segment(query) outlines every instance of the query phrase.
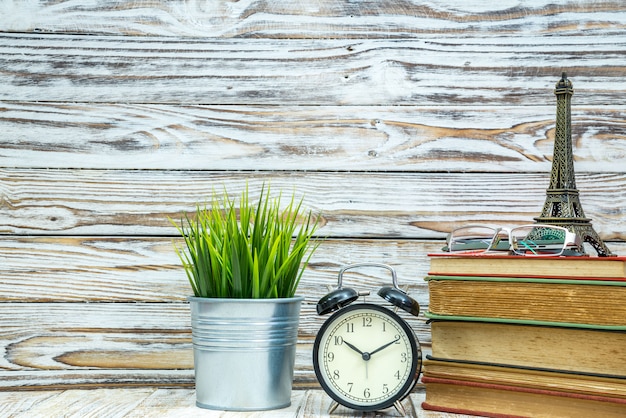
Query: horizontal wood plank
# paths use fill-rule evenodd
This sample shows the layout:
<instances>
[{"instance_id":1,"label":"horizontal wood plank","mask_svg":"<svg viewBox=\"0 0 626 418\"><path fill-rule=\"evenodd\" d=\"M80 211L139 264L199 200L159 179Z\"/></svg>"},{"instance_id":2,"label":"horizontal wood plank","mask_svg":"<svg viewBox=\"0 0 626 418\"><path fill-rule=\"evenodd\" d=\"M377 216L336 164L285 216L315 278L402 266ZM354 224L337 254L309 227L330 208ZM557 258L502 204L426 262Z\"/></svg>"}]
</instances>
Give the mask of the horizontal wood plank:
<instances>
[{"instance_id":1,"label":"horizontal wood plank","mask_svg":"<svg viewBox=\"0 0 626 418\"><path fill-rule=\"evenodd\" d=\"M182 244L180 239L140 237L4 237L0 239L0 302L184 302L192 291L174 248L174 244ZM308 303L314 303L337 284L337 274L343 266L366 261L389 264L396 270L399 282L422 304L428 303L426 284L422 280L428 272L428 253L438 251L443 245L442 241L376 240L346 240L328 239L317 249L300 283L299 293L305 295ZM380 287L390 283L389 273L384 270L363 268L343 278L345 284L374 292Z\"/></svg>"},{"instance_id":2,"label":"horizontal wood plank","mask_svg":"<svg viewBox=\"0 0 626 418\"><path fill-rule=\"evenodd\" d=\"M109 369L100 367L105 353L95 351L91 351L91 357L101 361L92 363L99 367L93 370L89 368L64 370L58 369L52 370L22 369L0 370L0 394L7 391L36 391L73 389L126 388L194 388L193 352L190 345L180 350L161 353L161 357L170 359L170 365L184 368L173 370L155 368L151 369L125 368ZM321 389L313 370L311 354L313 343L305 345L298 345L296 351L296 358L293 382L294 389ZM129 356L129 361L135 357L132 352L118 352L114 353L121 356ZM430 344L421 342L422 351L430 353ZM171 362L171 355L179 356L175 363Z\"/></svg>"},{"instance_id":3,"label":"horizontal wood plank","mask_svg":"<svg viewBox=\"0 0 626 418\"><path fill-rule=\"evenodd\" d=\"M83 389L93 390L103 388L194 388L194 373L193 369L186 368L179 370L144 370L130 369L106 370L102 369L90 370L33 370L0 370L0 395L9 391L17 391L21 393L33 391L37 392L50 390ZM190 347L184 359L193 361L193 355ZM297 379L294 387L304 388L311 385L306 384L300 385ZM315 379L314 375L306 377Z\"/></svg>"},{"instance_id":4,"label":"horizontal wood plank","mask_svg":"<svg viewBox=\"0 0 626 418\"><path fill-rule=\"evenodd\" d=\"M543 94L537 97L538 106L435 106L431 107L405 106L197 106L108 104L30 103L7 102L0 105L0 167L39 168L157 169L190 170L296 170L441 171L444 164L447 171L534 172L550 172L553 152L556 106L556 99L551 89L546 88ZM572 111L574 153L576 172L621 172L626 158L626 107L618 105L604 106L578 106L576 94Z\"/></svg>"},{"instance_id":5,"label":"horizontal wood plank","mask_svg":"<svg viewBox=\"0 0 626 418\"><path fill-rule=\"evenodd\" d=\"M503 225L528 223L541 213L549 181L549 173L475 173L470 176L464 173L409 173L251 172L229 173L217 172L141 170L59 170L1 169L0 174L0 234L92 235L177 235L168 218L178 219L183 212L195 212L195 202L203 203L214 191L221 192L225 187L234 198L249 184L251 201L257 197L263 182L269 182L273 190L289 194L297 189L296 196L304 196L304 207L322 215L322 226L319 233L326 237L441 239L455 226L468 223L498 223ZM604 240L625 240L626 236L619 223L626 207L626 177L622 174L583 174L576 176L585 215L593 219L594 227Z\"/></svg>"},{"instance_id":6,"label":"horizontal wood plank","mask_svg":"<svg viewBox=\"0 0 626 418\"><path fill-rule=\"evenodd\" d=\"M567 70L579 95L577 101L580 105L621 104L626 88L624 54L626 50L626 36L535 37L463 38L432 40L241 40L141 38L101 36L73 36L14 34L0 33L0 85L0 100L24 102L35 101L56 102L229 104L318 105L537 105L537 100L553 89L563 70Z\"/></svg>"},{"instance_id":7,"label":"horizontal wood plank","mask_svg":"<svg viewBox=\"0 0 626 418\"><path fill-rule=\"evenodd\" d=\"M311 346L324 319L315 312L316 302L334 286L340 266L368 260L390 264L424 310L428 309L428 291L423 279L429 268L427 254L440 248L446 233L458 224L482 222L505 225L531 222L541 212L550 171L555 113L554 85L564 70L574 83L573 136L578 186L586 216L615 253L626 251L626 233L621 226L626 206L625 148L626 14L620 0L506 2L429 1L375 2L333 1L299 2L243 0L103 1L86 3L63 1L2 2L0 10L0 284L0 416L49 416L52 410L75 416L157 416L199 413L193 405L193 367L187 281L171 244L181 242L168 219L191 211L215 189L238 195L249 181L253 197L263 181L271 181L273 189L303 193L306 205L324 216L320 236L329 237L316 253L300 285L303 302L297 350L294 403L285 416L324 416L330 401L320 390L312 369ZM345 276L344 284L372 292L390 280L377 269L364 269ZM423 316L407 318L428 353L431 333ZM411 416L429 416L418 408L424 393L417 393L407 400ZM45 389L16 393L10 389ZM367 301L385 303L373 294ZM87 392L56 389L85 388Z\"/></svg>"},{"instance_id":8,"label":"horizontal wood plank","mask_svg":"<svg viewBox=\"0 0 626 418\"><path fill-rule=\"evenodd\" d=\"M1 237L0 242L0 302L140 302L144 303L163 302L184 302L191 290L173 246L182 240L163 237ZM396 270L399 283L424 307L428 304L427 286L422 280L430 270L427 254L439 251L443 244L443 240L350 240L328 239L317 249L300 283L299 293L305 295L309 304L313 304L337 284L337 274L341 268L354 263L371 262L388 264ZM380 287L389 283L388 272L378 269L362 268L343 277L344 285L374 292ZM626 254L626 242L612 242L608 244L617 254Z\"/></svg>"},{"instance_id":9,"label":"horizontal wood plank","mask_svg":"<svg viewBox=\"0 0 626 418\"><path fill-rule=\"evenodd\" d=\"M213 418L250 417L273 417L290 418L329 417L328 411L332 400L321 390L293 390L291 398L291 405L283 409L267 411L241 412L234 412L200 409L195 406L195 391L191 388L125 388L121 389L70 390L22 391L10 391L0 392L0 414L16 418L46 417L60 415L70 417L105 416L112 418L128 418L185 417L189 416ZM463 418L467 416L423 410L420 405L425 399L423 386L420 385L402 402L408 417L423 418ZM370 414L339 407L332 416L355 417L372 416ZM392 417L401 416L393 408L377 412L375 416Z\"/></svg>"},{"instance_id":10,"label":"horizontal wood plank","mask_svg":"<svg viewBox=\"0 0 626 418\"><path fill-rule=\"evenodd\" d=\"M189 291L180 267L171 268L176 261L167 238L92 238L34 237L14 239L4 248L0 248L0 259L7 261L0 273L2 278L0 312L0 345L5 347L5 354L0 361L0 388L37 388L161 386L170 387L193 385L189 308L184 299ZM438 249L439 242L342 241L331 240L321 247L304 277L299 292L306 297L302 307L296 364L295 385L300 388L316 387L311 355L313 340L325 318L316 315L315 304L336 283L338 268L354 262L371 261L388 263L397 270L399 281L420 304L423 312L428 309L428 291L422 279L428 269L427 252ZM362 268L344 276L344 285L373 292L390 281L379 269ZM426 354L430 349L430 332L424 316L416 318L400 312L415 331ZM32 269L15 275L12 270L19 267L19 260ZM383 300L372 295L366 301L384 304ZM626 249L623 242L618 248Z\"/></svg>"},{"instance_id":11,"label":"horizontal wood plank","mask_svg":"<svg viewBox=\"0 0 626 418\"><path fill-rule=\"evenodd\" d=\"M77 5L71 1L31 1L9 2L0 9L0 31L135 35L236 37L317 38L398 38L438 36L508 36L525 32L530 29L540 34L565 36L578 33L583 30L591 34L600 32L608 36L620 34L626 26L622 3L618 0L553 1L545 0L526 2L501 1L497 2L469 2L461 0L451 0L443 2L426 2L418 0L365 2L318 0L314 2L287 2L279 0L259 1L250 0L244 1L213 0L209 3L186 0L165 0L148 2L135 0L112 1L108 0Z\"/></svg>"},{"instance_id":12,"label":"horizontal wood plank","mask_svg":"<svg viewBox=\"0 0 626 418\"><path fill-rule=\"evenodd\" d=\"M193 384L193 359L189 307L187 303L1 303L0 307L0 344L5 347L5 354L0 360L0 388L31 387L41 388L127 386L177 386ZM317 385L312 366L312 348L315 336L325 319L315 313L315 301L306 298L300 317L299 341L296 352L295 380L300 387ZM426 350L430 347L429 326L423 317L416 317L400 312L414 330ZM383 304L378 298L367 301Z\"/></svg>"}]
</instances>

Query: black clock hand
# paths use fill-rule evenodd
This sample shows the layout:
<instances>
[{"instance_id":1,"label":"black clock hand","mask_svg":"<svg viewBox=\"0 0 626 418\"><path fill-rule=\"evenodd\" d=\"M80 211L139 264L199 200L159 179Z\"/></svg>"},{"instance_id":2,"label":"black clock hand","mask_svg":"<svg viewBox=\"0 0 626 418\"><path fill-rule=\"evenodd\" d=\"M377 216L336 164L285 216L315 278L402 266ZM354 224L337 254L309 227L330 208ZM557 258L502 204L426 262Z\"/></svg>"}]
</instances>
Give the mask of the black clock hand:
<instances>
[{"instance_id":1,"label":"black clock hand","mask_svg":"<svg viewBox=\"0 0 626 418\"><path fill-rule=\"evenodd\" d=\"M360 354L361 354L363 360L367 361L370 360L371 354L367 352L363 352L357 348L357 347L350 343L344 340L343 342L350 348L359 353Z\"/></svg>"},{"instance_id":2,"label":"black clock hand","mask_svg":"<svg viewBox=\"0 0 626 418\"><path fill-rule=\"evenodd\" d=\"M399 340L399 337L392 341L376 349L369 353L370 356L390 346L395 343Z\"/></svg>"},{"instance_id":3,"label":"black clock hand","mask_svg":"<svg viewBox=\"0 0 626 418\"><path fill-rule=\"evenodd\" d=\"M344 340L343 342L350 348L355 351L362 355L365 354L355 346L352 344Z\"/></svg>"}]
</instances>

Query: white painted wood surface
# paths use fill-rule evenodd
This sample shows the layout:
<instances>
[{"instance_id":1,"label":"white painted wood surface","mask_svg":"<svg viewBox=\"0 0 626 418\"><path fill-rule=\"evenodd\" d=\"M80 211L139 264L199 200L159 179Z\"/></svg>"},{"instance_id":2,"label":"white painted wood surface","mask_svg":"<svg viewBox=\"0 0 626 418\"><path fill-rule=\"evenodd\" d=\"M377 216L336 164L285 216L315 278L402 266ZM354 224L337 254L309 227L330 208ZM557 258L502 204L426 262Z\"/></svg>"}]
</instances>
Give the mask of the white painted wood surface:
<instances>
[{"instance_id":1,"label":"white painted wood surface","mask_svg":"<svg viewBox=\"0 0 626 418\"><path fill-rule=\"evenodd\" d=\"M240 1L216 0L207 3L193 0L175 0L146 2L137 0L107 0L88 3L72 0L49 3L41 0L11 1L2 2L0 25L4 30L20 32L117 34L133 36L144 35L169 36L207 36L221 38L239 37L250 38L399 38L485 36L506 36L533 33L549 36L568 36L582 33L608 35L621 34L626 23L621 0L527 0L501 0L496 3L485 0L472 1L458 0L429 1L419 0L364 2L354 2L327 0L286 2L281 0L244 0Z\"/></svg>"},{"instance_id":2,"label":"white painted wood surface","mask_svg":"<svg viewBox=\"0 0 626 418\"><path fill-rule=\"evenodd\" d=\"M1 34L1 100L19 101L114 103L240 104L303 105L531 105L552 103L554 98L551 93L563 70L570 70L579 105L620 104L625 90L623 51L626 47L626 36L587 36L557 37L529 36L424 40L325 40L166 38L145 38L75 35L69 45L67 35L6 34Z\"/></svg>"},{"instance_id":3,"label":"white painted wood surface","mask_svg":"<svg viewBox=\"0 0 626 418\"><path fill-rule=\"evenodd\" d=\"M247 183L271 181L273 189L305 195L305 204L324 217L320 235L328 238L314 257L300 287L304 297L295 381L299 406L295 416L313 416L326 408L312 370L311 345L323 319L315 315L315 304L336 281L337 272L343 265L363 261L385 262L397 268L399 279L426 310L428 291L422 279L429 269L426 254L439 249L448 230L466 222L527 223L541 212L550 172L555 111L554 85L565 69L574 84L572 121L577 183L585 213L613 251L626 254L626 34L626 8L620 0L386 1L374 2L334 1L104 1L94 2L0 1L0 347L0 415L30 416L74 404L76 416L101 415L107 398L125 400L108 407L109 416L133 416L165 413L159 404L184 405L171 414L186 413L191 404L193 379L187 298L189 288L171 244L178 240L168 219L190 211L214 189L239 193ZM374 290L387 282L380 272L367 270L350 277L352 286ZM409 320L427 352L430 344L429 327L423 317ZM15 388L41 391L9 392Z\"/></svg>"},{"instance_id":4,"label":"white painted wood surface","mask_svg":"<svg viewBox=\"0 0 626 418\"><path fill-rule=\"evenodd\" d=\"M330 416L327 411L332 401L319 390L297 390L293 392L291 405L283 409L261 412L228 412L202 409L195 407L195 391L191 389L136 388L131 389L59 390L44 391L0 392L0 415L16 418L46 418L62 416L68 418L100 417L105 416L113 418L184 417L206 417L210 418L251 417L309 418L318 417L400 417L399 413L393 408L375 413L361 413L340 407ZM412 393L403 403L408 417L423 418L463 418L468 416L423 410L420 406L425 397L423 391Z\"/></svg>"},{"instance_id":5,"label":"white painted wood surface","mask_svg":"<svg viewBox=\"0 0 626 418\"><path fill-rule=\"evenodd\" d=\"M130 169L175 170L227 170L389 171L438 172L444 169L453 172L550 172L555 123L555 99L550 80L534 100L546 102L536 106L485 105L429 106L316 106L198 105L58 103L42 102L5 102L0 110L0 121L6 136L0 142L0 159L3 167L30 168ZM621 100L612 100L610 105L583 105L585 95L577 91L572 116L576 155L576 171L581 172L622 172L626 149L626 108Z\"/></svg>"}]
</instances>

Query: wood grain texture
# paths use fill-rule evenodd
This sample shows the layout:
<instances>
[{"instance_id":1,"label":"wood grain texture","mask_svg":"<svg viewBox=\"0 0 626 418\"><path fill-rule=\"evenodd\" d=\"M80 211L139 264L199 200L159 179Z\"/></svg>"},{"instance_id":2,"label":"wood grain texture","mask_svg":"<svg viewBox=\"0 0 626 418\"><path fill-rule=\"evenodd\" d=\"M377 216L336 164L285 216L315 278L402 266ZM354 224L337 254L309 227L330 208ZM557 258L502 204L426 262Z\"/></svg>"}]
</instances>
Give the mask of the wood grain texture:
<instances>
[{"instance_id":1,"label":"wood grain texture","mask_svg":"<svg viewBox=\"0 0 626 418\"><path fill-rule=\"evenodd\" d=\"M0 302L0 343L6 350L0 362L0 388L43 388L193 385L193 371L189 308L185 300L190 288L167 238L84 238L38 237L6 242L0 248L1 269ZM319 249L302 281L299 293L305 295L301 316L295 380L297 387L317 387L313 373L311 355L313 340L324 319L315 313L316 302L336 285L338 270L345 265L364 260L389 263L397 270L399 283L426 309L428 299L425 281L427 247L435 250L434 243L367 241L346 242L331 240ZM344 285L374 292L391 282L386 273L376 269L360 269L344 277ZM430 341L429 327L423 317L415 318L406 316L426 350ZM383 304L382 299L372 296L367 301Z\"/></svg>"},{"instance_id":2,"label":"wood grain texture","mask_svg":"<svg viewBox=\"0 0 626 418\"><path fill-rule=\"evenodd\" d=\"M536 105L538 100L553 89L563 70L567 70L574 83L579 105L620 104L626 90L625 71L626 36L607 36L548 37L526 36L500 38L462 38L431 40L223 40L207 38L182 39L14 34L0 33L0 85L0 100L16 102L43 101L47 102L220 104L327 105Z\"/></svg>"},{"instance_id":3,"label":"wood grain texture","mask_svg":"<svg viewBox=\"0 0 626 418\"><path fill-rule=\"evenodd\" d=\"M166 386L193 385L193 358L189 307L187 303L3 303L0 306L0 342L5 348L5 354L0 360L0 388L41 388L144 386ZM308 294L301 313L295 365L295 385L301 387L319 387L312 368L312 349L315 336L326 318L315 314L316 300L311 300ZM430 347L429 325L423 317L415 317L399 312L413 328L425 351ZM382 299L373 297L368 302L383 304Z\"/></svg>"},{"instance_id":4,"label":"wood grain texture","mask_svg":"<svg viewBox=\"0 0 626 418\"><path fill-rule=\"evenodd\" d=\"M184 301L189 292L185 277L168 247L171 243L165 238L84 238L37 237L17 239L0 248L2 286L0 292L0 343L6 351L0 362L0 388L40 388L163 386L193 386L193 365L191 345L189 307ZM295 386L301 388L318 387L312 368L312 343L325 318L317 315L315 309L317 301L336 285L338 268L354 262L370 261L388 263L397 270L399 283L420 303L423 312L428 309L428 292L423 278L428 270L427 253L438 248L439 242L347 241L331 240L320 248L303 278L299 293L305 295L301 314L296 363ZM364 268L345 275L343 285L373 292L389 282L389 277L378 269ZM416 333L426 354L430 349L430 329L423 315L416 318L400 312ZM372 295L367 302L384 304L383 300ZM613 250L626 249L622 243ZM30 268L20 270L20 262Z\"/></svg>"},{"instance_id":5,"label":"wood grain texture","mask_svg":"<svg viewBox=\"0 0 626 418\"><path fill-rule=\"evenodd\" d=\"M143 303L164 302L184 302L191 291L179 260L173 250L173 244L181 240L164 237L51 237L1 237L0 242L0 302L139 302ZM299 286L299 293L305 295L308 303L313 303L327 293L328 288L336 285L338 271L346 265L368 261L388 264L396 270L399 282L423 307L428 305L427 285L422 280L429 271L428 253L438 252L442 245L442 240L342 239L327 239L315 252ZM383 270L365 268L344 277L344 284L363 290L375 291L390 280ZM619 254L626 254L626 242L609 242L610 249Z\"/></svg>"},{"instance_id":6,"label":"wood grain texture","mask_svg":"<svg viewBox=\"0 0 626 418\"><path fill-rule=\"evenodd\" d=\"M191 291L179 259L174 250L174 243L181 244L181 240L164 237L24 237L0 239L0 302L140 302L144 303L163 302L184 302ZM440 250L441 241L383 240L346 240L330 239L325 241L314 254L299 286L299 293L305 295L308 303L314 303L336 285L338 271L346 265L366 261L390 264L396 270L400 284L404 286L423 304L427 303L426 284L421 280L427 275L429 264L426 254ZM345 284L373 292L390 281L387 271L365 268L344 277Z\"/></svg>"},{"instance_id":7,"label":"wood grain texture","mask_svg":"<svg viewBox=\"0 0 626 418\"><path fill-rule=\"evenodd\" d=\"M544 104L536 106L434 106L430 107L408 106L206 106L52 103L20 103L6 102L0 105L0 166L26 168L164 169L179 170L243 170L408 171L437 172L442 170L470 172L549 172L553 155L556 99L551 90L547 88L537 99ZM620 105L602 106L579 106L575 95L572 113L574 153L576 172L622 172L626 157L626 107Z\"/></svg>"},{"instance_id":8,"label":"wood grain texture","mask_svg":"<svg viewBox=\"0 0 626 418\"><path fill-rule=\"evenodd\" d=\"M290 193L297 189L296 196L304 196L306 208L322 215L321 235L330 237L443 239L446 233L458 225L470 223L486 223L515 224L531 222L540 214L549 181L549 173L476 173L469 176L464 173L398 173L258 172L231 173L217 172L144 170L59 170L3 169L0 173L0 234L156 235L177 235L168 218L176 219L184 212L194 212L196 202L201 203L216 190L221 192L225 186L232 196L238 196L248 183L250 188L250 199L254 200L263 182L269 182L276 192ZM605 240L622 240L626 237L619 223L626 207L626 177L621 174L581 174L576 178L585 214L593 220L594 227Z\"/></svg>"},{"instance_id":9,"label":"wood grain texture","mask_svg":"<svg viewBox=\"0 0 626 418\"><path fill-rule=\"evenodd\" d=\"M65 416L231 416L199 410L193 406L193 370L186 279L171 244L179 238L168 219L190 211L215 190L239 194L249 181L253 197L262 181L270 181L273 189L305 196L305 205L324 216L320 236L329 237L317 252L299 287L304 295L296 362L294 402L284 416L324 416L329 403L314 378L311 355L313 340L324 319L315 313L316 302L335 284L338 268L359 261L383 262L395 266L400 281L426 310L428 253L439 249L448 230L465 223L486 222L507 225L531 222L543 205L551 165L555 110L554 86L564 69L574 84L573 135L578 187L585 213L613 252L626 253L625 217L626 93L626 7L618 0L468 2L464 0L341 1L215 0L96 1L0 1L0 343L0 416L49 418L51 410ZM381 271L367 269L346 276L346 283L371 292L387 282ZM430 328L422 316L408 319L427 353L430 346ZM419 409L419 391L409 402L412 416L434 416Z\"/></svg>"},{"instance_id":10,"label":"wood grain texture","mask_svg":"<svg viewBox=\"0 0 626 418\"><path fill-rule=\"evenodd\" d=\"M110 0L87 3L68 0L51 2L34 0L30 1L5 1L0 6L0 31L132 35L236 37L262 38L390 38L486 36L509 36L530 31L553 36L575 35L583 31L590 34L601 33L608 36L621 34L626 26L626 18L623 13L623 3L618 0L555 1L539 0L524 2L509 0L495 2L468 2L463 0L425 1L416 0L364 2L321 0L313 2L287 2L279 0L245 0L241 1L213 0L207 3L190 0L166 0L146 2L135 0L116 1Z\"/></svg>"},{"instance_id":11,"label":"wood grain texture","mask_svg":"<svg viewBox=\"0 0 626 418\"><path fill-rule=\"evenodd\" d=\"M78 417L100 417L104 415L111 418L194 417L226 418L239 417L257 417L302 418L329 417L330 398L320 390L293 390L290 406L284 409L261 412L230 412L202 409L195 407L195 391L190 389L139 388L132 389L119 389L71 390L57 390L21 392L0 392L0 414L16 418L47 418L61 416L69 418ZM424 389L420 387L413 391L403 402L408 417L423 418L463 418L468 416L422 410L421 405L425 398ZM331 416L342 416L347 418L372 416L372 414L353 411L341 407ZM400 416L393 408L375 413L376 416L396 417Z\"/></svg>"}]
</instances>

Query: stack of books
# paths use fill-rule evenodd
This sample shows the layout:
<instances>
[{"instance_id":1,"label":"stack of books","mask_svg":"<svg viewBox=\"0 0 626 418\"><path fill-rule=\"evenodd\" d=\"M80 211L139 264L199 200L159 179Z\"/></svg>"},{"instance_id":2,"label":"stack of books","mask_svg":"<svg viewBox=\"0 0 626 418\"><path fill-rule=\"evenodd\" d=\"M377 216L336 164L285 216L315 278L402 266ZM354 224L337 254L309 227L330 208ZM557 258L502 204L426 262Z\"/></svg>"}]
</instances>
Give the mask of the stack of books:
<instances>
[{"instance_id":1,"label":"stack of books","mask_svg":"<svg viewBox=\"0 0 626 418\"><path fill-rule=\"evenodd\" d=\"M494 417L515 416L548 417L626 417L626 257L534 257L490 255L454 255L448 254L430 254L430 272L426 278L429 287L430 303L426 316L431 319L432 341L432 355L427 356L422 379L427 391L423 409Z\"/></svg>"}]
</instances>

